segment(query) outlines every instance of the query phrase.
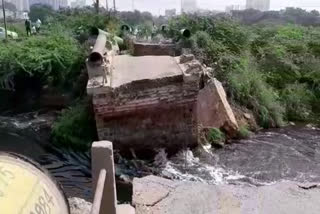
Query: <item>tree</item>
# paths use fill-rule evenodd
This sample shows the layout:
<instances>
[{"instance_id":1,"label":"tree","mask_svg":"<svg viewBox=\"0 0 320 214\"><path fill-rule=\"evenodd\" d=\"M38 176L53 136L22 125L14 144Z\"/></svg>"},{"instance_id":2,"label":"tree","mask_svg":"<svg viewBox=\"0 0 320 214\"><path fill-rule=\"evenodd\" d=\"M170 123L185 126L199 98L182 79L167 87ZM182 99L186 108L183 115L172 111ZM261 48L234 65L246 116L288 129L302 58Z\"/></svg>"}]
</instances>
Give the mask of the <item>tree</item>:
<instances>
[{"instance_id":1,"label":"tree","mask_svg":"<svg viewBox=\"0 0 320 214\"><path fill-rule=\"evenodd\" d=\"M315 16L320 16L320 12L316 10L313 10L309 12L311 13L311 14Z\"/></svg>"},{"instance_id":2,"label":"tree","mask_svg":"<svg viewBox=\"0 0 320 214\"><path fill-rule=\"evenodd\" d=\"M35 22L38 18L39 19L44 22L46 21L47 17L54 15L55 11L50 6L42 4L35 4L30 7L30 11L29 16L31 20L31 21Z\"/></svg>"},{"instance_id":3,"label":"tree","mask_svg":"<svg viewBox=\"0 0 320 214\"><path fill-rule=\"evenodd\" d=\"M96 12L99 13L99 10L100 4L99 0L94 0L93 2L95 3L93 3L95 10L96 8Z\"/></svg>"},{"instance_id":4,"label":"tree","mask_svg":"<svg viewBox=\"0 0 320 214\"><path fill-rule=\"evenodd\" d=\"M119 15L123 21L127 24L131 26L139 25L149 23L153 24L152 23L154 18L150 12L141 12L137 10L136 9L133 13L132 11L119 12Z\"/></svg>"},{"instance_id":5,"label":"tree","mask_svg":"<svg viewBox=\"0 0 320 214\"><path fill-rule=\"evenodd\" d=\"M305 10L300 8L288 7L283 11L284 15L289 16L296 17L300 17L307 16L310 14Z\"/></svg>"}]
</instances>

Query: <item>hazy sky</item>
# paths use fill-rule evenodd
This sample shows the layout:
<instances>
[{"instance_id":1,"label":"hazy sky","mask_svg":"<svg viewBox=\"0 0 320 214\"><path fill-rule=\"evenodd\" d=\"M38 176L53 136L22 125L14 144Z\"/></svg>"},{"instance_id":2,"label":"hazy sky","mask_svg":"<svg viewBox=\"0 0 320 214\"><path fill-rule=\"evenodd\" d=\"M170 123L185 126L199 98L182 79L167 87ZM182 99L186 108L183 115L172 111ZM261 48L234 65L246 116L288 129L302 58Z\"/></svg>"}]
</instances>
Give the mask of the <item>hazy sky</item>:
<instances>
[{"instance_id":1,"label":"hazy sky","mask_svg":"<svg viewBox=\"0 0 320 214\"><path fill-rule=\"evenodd\" d=\"M177 8L180 12L180 4L181 0L134 0L134 8L143 11L149 11L157 15L159 14L163 14L165 9ZM271 10L278 10L287 7L300 7L309 10L316 9L320 11L320 0L271 0ZM234 4L239 5L245 5L246 0L198 0L198 7L204 9L219 10L224 11L226 6ZM133 0L116 0L117 8L119 10L132 10L132 4ZM113 6L112 5L113 0L108 0L109 6ZM99 0L104 6L106 1L107 0ZM93 1L91 0L87 0L87 5Z\"/></svg>"}]
</instances>

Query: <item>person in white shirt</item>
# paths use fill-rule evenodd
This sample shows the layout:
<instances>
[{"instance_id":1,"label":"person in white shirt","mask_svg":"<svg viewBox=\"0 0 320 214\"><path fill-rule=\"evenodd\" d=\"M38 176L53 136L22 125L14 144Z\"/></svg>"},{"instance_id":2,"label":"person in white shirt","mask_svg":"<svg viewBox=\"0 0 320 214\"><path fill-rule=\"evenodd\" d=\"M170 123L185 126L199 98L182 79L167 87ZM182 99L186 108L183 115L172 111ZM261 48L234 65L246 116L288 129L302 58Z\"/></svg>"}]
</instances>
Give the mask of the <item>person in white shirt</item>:
<instances>
[{"instance_id":1,"label":"person in white shirt","mask_svg":"<svg viewBox=\"0 0 320 214\"><path fill-rule=\"evenodd\" d=\"M34 26L32 26L31 31L31 35L35 35L37 32L36 27Z\"/></svg>"},{"instance_id":2,"label":"person in white shirt","mask_svg":"<svg viewBox=\"0 0 320 214\"><path fill-rule=\"evenodd\" d=\"M36 32L39 33L40 31L41 25L42 23L40 19L39 18L36 22Z\"/></svg>"}]
</instances>

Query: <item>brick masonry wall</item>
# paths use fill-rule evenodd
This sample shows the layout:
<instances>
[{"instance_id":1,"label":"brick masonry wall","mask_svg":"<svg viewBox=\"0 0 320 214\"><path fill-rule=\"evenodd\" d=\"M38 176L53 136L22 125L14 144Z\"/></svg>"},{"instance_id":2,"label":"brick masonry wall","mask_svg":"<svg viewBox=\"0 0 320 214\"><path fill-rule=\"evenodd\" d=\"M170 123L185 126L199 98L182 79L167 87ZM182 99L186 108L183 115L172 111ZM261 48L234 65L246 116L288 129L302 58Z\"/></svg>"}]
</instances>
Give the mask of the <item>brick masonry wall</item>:
<instances>
[{"instance_id":1,"label":"brick masonry wall","mask_svg":"<svg viewBox=\"0 0 320 214\"><path fill-rule=\"evenodd\" d=\"M116 149L151 149L165 147L171 150L178 150L183 145L188 146L195 145L197 140L196 109L196 103L199 90L198 82L184 83L181 77L174 77L163 81L143 81L132 83L104 94L94 95L93 101L98 131L100 140L109 140L113 142Z\"/></svg>"},{"instance_id":2,"label":"brick masonry wall","mask_svg":"<svg viewBox=\"0 0 320 214\"><path fill-rule=\"evenodd\" d=\"M136 56L145 56L149 55L158 56L168 55L171 56L175 56L175 51L176 53L175 46L176 45L170 44L161 44L143 43L134 43L133 46L134 51L133 55Z\"/></svg>"}]
</instances>

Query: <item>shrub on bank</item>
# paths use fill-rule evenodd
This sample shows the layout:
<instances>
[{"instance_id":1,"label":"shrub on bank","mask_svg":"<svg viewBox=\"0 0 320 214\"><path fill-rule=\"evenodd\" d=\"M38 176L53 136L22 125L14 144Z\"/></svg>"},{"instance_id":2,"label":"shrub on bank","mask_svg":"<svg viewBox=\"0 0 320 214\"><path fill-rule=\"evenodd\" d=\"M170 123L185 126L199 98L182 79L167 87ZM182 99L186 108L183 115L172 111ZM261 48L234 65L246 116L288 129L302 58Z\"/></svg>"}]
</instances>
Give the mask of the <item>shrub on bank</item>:
<instances>
[{"instance_id":1,"label":"shrub on bank","mask_svg":"<svg viewBox=\"0 0 320 214\"><path fill-rule=\"evenodd\" d=\"M242 139L245 139L249 137L251 133L248 127L249 126L243 125L239 127L239 130L238 137Z\"/></svg>"},{"instance_id":2,"label":"shrub on bank","mask_svg":"<svg viewBox=\"0 0 320 214\"><path fill-rule=\"evenodd\" d=\"M266 127L282 126L284 119L293 120L311 120L313 115L319 113L320 95L320 27L305 27L289 24L280 26L268 25L243 25L229 18L223 17L191 15L184 15L173 19L170 23L171 32L178 34L175 29L188 28L192 31L191 45L193 53L205 64L213 68L214 76L222 82L233 100L253 111L261 126Z\"/></svg>"},{"instance_id":3,"label":"shrub on bank","mask_svg":"<svg viewBox=\"0 0 320 214\"><path fill-rule=\"evenodd\" d=\"M229 90L231 94L231 98L247 108L252 109L256 116L260 125L265 128L279 126L283 125L283 118L284 110L279 100L277 92L271 87L267 84L264 77L262 73L258 72L255 64L249 62L250 58L244 58L239 66L237 70L231 71L227 76Z\"/></svg>"},{"instance_id":4,"label":"shrub on bank","mask_svg":"<svg viewBox=\"0 0 320 214\"><path fill-rule=\"evenodd\" d=\"M286 108L286 115L288 120L293 121L297 120L301 120L303 121L308 119L312 113L312 101L314 97L313 93L309 90L305 84L302 84L297 83L293 84L290 84L285 87L283 91L282 89L282 94L281 98Z\"/></svg>"},{"instance_id":5,"label":"shrub on bank","mask_svg":"<svg viewBox=\"0 0 320 214\"><path fill-rule=\"evenodd\" d=\"M84 103L80 103L68 109L64 110L59 118L53 126L52 131L52 140L54 144L65 147L71 147L74 149L87 150L91 145L93 141L97 139L96 127L95 122L94 115L92 111L90 106Z\"/></svg>"},{"instance_id":6,"label":"shrub on bank","mask_svg":"<svg viewBox=\"0 0 320 214\"><path fill-rule=\"evenodd\" d=\"M224 142L225 142L226 138L225 134L219 129L217 128L213 128L209 129L207 136L207 141L214 145L215 146L219 147L223 146Z\"/></svg>"},{"instance_id":7,"label":"shrub on bank","mask_svg":"<svg viewBox=\"0 0 320 214\"><path fill-rule=\"evenodd\" d=\"M84 63L84 55L79 44L67 33L61 31L63 30L55 30L44 36L40 36L28 37L21 41L10 41L2 44L0 51L0 81L5 79L8 75L13 73L14 75L27 74L31 77L35 77L41 81L43 85L49 85L57 87L61 87L65 85L71 85L80 72L79 64Z\"/></svg>"},{"instance_id":8,"label":"shrub on bank","mask_svg":"<svg viewBox=\"0 0 320 214\"><path fill-rule=\"evenodd\" d=\"M88 9L84 8L85 9L76 9L72 10L60 11L60 13L56 14L48 19L51 25L56 25L63 26L64 28L69 30L72 34L81 44L87 41L90 35L94 34L93 30L97 28L101 29L115 35L119 33L120 21L116 17L102 13L98 14L93 10Z\"/></svg>"}]
</instances>

